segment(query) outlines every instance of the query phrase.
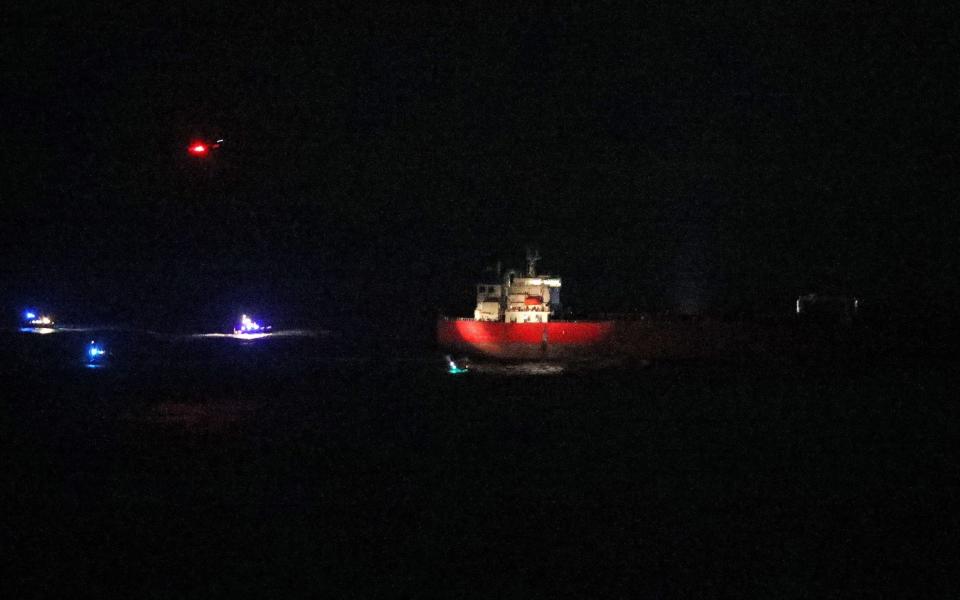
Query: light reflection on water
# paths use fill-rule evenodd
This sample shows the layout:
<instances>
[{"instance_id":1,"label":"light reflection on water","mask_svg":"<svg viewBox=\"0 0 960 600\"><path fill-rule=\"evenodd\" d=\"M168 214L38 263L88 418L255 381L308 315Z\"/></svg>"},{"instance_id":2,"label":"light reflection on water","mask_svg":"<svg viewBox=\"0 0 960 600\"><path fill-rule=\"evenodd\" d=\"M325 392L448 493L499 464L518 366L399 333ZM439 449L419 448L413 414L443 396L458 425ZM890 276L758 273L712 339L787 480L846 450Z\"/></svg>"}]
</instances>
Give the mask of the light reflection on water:
<instances>
[{"instance_id":1,"label":"light reflection on water","mask_svg":"<svg viewBox=\"0 0 960 600\"><path fill-rule=\"evenodd\" d=\"M229 333L215 332L211 333L191 334L184 337L189 338L229 338L243 340L251 340L272 337L314 337L324 332L320 331L297 329L295 330L284 330L259 333Z\"/></svg>"},{"instance_id":2,"label":"light reflection on water","mask_svg":"<svg viewBox=\"0 0 960 600\"><path fill-rule=\"evenodd\" d=\"M264 338L273 336L273 333L241 333L237 334L231 333L230 334L224 333L207 333L205 334L194 334L186 337L193 338L228 338L244 340L251 340Z\"/></svg>"},{"instance_id":3,"label":"light reflection on water","mask_svg":"<svg viewBox=\"0 0 960 600\"><path fill-rule=\"evenodd\" d=\"M58 326L53 328L45 327L19 327L18 332L42 335L57 333L66 333L116 331L132 334L140 333L150 335L158 338L173 339L228 338L246 340L273 337L316 337L329 334L328 330L294 329L255 333L239 333L241 334L219 332L184 334L171 334L148 330L131 329L119 327L66 327Z\"/></svg>"},{"instance_id":4,"label":"light reflection on water","mask_svg":"<svg viewBox=\"0 0 960 600\"><path fill-rule=\"evenodd\" d=\"M19 332L26 333L30 333L42 335L50 334L55 333L58 329L46 328L38 328L26 327L24 328L20 328Z\"/></svg>"},{"instance_id":5,"label":"light reflection on water","mask_svg":"<svg viewBox=\"0 0 960 600\"><path fill-rule=\"evenodd\" d=\"M95 332L104 331L124 331L124 328L114 327L73 327L57 326L52 328L46 327L22 327L18 330L23 333L30 333L44 335L55 333Z\"/></svg>"}]
</instances>

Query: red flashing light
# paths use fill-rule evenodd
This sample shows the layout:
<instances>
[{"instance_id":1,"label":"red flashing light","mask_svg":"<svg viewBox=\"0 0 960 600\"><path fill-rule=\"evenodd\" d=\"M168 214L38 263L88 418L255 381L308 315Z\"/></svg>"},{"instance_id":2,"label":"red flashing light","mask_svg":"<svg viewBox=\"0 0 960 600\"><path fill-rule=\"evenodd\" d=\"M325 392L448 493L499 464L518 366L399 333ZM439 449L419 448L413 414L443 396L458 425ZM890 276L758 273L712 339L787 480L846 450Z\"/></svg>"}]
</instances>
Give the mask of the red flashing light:
<instances>
[{"instance_id":1,"label":"red flashing light","mask_svg":"<svg viewBox=\"0 0 960 600\"><path fill-rule=\"evenodd\" d=\"M194 143L189 148L189 152L194 155L204 155L207 153L208 149L206 145L202 143Z\"/></svg>"}]
</instances>

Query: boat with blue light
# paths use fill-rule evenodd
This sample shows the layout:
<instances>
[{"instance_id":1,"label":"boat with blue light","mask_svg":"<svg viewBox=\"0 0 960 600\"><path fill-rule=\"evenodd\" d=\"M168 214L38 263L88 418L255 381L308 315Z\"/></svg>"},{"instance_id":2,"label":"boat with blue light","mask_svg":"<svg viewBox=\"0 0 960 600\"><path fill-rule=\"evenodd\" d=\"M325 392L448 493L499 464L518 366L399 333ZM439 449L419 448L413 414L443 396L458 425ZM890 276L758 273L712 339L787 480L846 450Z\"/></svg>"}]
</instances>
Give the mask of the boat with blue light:
<instances>
[{"instance_id":1,"label":"boat with blue light","mask_svg":"<svg viewBox=\"0 0 960 600\"><path fill-rule=\"evenodd\" d=\"M244 313L241 317L240 322L235 326L233 331L235 335L266 335L272 327L268 325L263 325Z\"/></svg>"},{"instance_id":2,"label":"boat with blue light","mask_svg":"<svg viewBox=\"0 0 960 600\"><path fill-rule=\"evenodd\" d=\"M107 352L102 344L97 343L96 340L91 340L86 349L86 366L89 368L99 368L104 366L104 363L107 357Z\"/></svg>"},{"instance_id":3,"label":"boat with blue light","mask_svg":"<svg viewBox=\"0 0 960 600\"><path fill-rule=\"evenodd\" d=\"M46 332L51 332L57 328L54 318L50 315L33 310L26 310L21 317L21 330L25 331Z\"/></svg>"}]
</instances>

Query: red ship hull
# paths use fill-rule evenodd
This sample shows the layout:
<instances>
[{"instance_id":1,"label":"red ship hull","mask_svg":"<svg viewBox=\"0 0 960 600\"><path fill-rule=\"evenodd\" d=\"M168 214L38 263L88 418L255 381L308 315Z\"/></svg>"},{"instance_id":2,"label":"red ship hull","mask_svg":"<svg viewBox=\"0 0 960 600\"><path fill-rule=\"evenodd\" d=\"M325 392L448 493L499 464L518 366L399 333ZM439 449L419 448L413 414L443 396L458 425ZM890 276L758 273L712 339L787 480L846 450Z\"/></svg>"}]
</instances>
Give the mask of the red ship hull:
<instances>
[{"instance_id":1,"label":"red ship hull","mask_svg":"<svg viewBox=\"0 0 960 600\"><path fill-rule=\"evenodd\" d=\"M458 319L454 320L440 319L438 323L437 336L440 347L448 350L502 359L543 359L568 358L606 353L614 328L614 321L567 322L559 321L544 323L512 323Z\"/></svg>"},{"instance_id":2,"label":"red ship hull","mask_svg":"<svg viewBox=\"0 0 960 600\"><path fill-rule=\"evenodd\" d=\"M437 325L437 342L442 349L467 355L509 360L586 360L609 357L624 357L649 360L672 359L722 359L751 355L801 353L816 346L817 341L788 330L709 320L567 321L554 321L546 323L513 323L440 318Z\"/></svg>"}]
</instances>

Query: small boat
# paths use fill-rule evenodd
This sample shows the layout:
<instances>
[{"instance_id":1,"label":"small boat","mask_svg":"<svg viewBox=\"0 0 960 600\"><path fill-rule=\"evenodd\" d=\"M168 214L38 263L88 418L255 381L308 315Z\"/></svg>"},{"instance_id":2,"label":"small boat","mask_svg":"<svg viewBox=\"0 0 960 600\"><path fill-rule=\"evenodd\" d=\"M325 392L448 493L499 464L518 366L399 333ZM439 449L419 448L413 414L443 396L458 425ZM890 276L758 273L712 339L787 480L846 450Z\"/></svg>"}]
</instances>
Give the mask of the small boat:
<instances>
[{"instance_id":1,"label":"small boat","mask_svg":"<svg viewBox=\"0 0 960 600\"><path fill-rule=\"evenodd\" d=\"M104 349L101 345L97 344L95 340L91 340L91 341L87 348L87 354L88 362L93 363L102 361L107 352Z\"/></svg>"},{"instance_id":2,"label":"small boat","mask_svg":"<svg viewBox=\"0 0 960 600\"><path fill-rule=\"evenodd\" d=\"M452 359L450 355L446 355L446 359L448 366L448 374L455 375L469 372L469 365L466 359L463 360L459 363L453 359Z\"/></svg>"},{"instance_id":3,"label":"small boat","mask_svg":"<svg viewBox=\"0 0 960 600\"><path fill-rule=\"evenodd\" d=\"M55 328L56 324L53 318L48 315L40 313L36 311L29 310L24 312L21 321L21 328L25 329L36 330L47 329L51 330Z\"/></svg>"},{"instance_id":4,"label":"small boat","mask_svg":"<svg viewBox=\"0 0 960 600\"><path fill-rule=\"evenodd\" d=\"M245 314L243 314L238 325L234 327L233 333L236 335L266 334L272 327L268 325L266 326L262 325Z\"/></svg>"}]
</instances>

